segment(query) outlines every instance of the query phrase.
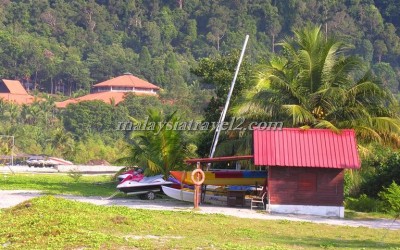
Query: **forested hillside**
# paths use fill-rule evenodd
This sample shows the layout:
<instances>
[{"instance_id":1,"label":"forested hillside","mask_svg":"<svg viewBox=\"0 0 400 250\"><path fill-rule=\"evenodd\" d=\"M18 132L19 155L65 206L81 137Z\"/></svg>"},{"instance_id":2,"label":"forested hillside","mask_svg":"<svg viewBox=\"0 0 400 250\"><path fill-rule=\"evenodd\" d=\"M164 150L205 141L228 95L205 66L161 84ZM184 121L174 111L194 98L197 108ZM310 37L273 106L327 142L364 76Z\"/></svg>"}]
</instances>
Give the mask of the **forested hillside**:
<instances>
[{"instance_id":1,"label":"forested hillside","mask_svg":"<svg viewBox=\"0 0 400 250\"><path fill-rule=\"evenodd\" d=\"M310 24L320 26L325 37L335 37L340 41L353 47L345 55L352 54L362 59L363 67L372 69L374 80L397 95L400 75L400 3L395 0L288 0L284 1L268 0L119 0L77 1L55 0L33 0L15 1L1 0L0 5L0 78L20 80L34 94L38 94L47 101L39 101L29 106L19 106L0 101L0 134L16 135L16 153L58 155L80 163L92 159L101 158L113 161L117 160L130 134L115 131L117 121L128 121L130 117L143 120L149 107L163 110L166 115L177 109L181 118L211 121L217 121L227 92L245 35L250 34L250 40L234 93L233 102L254 85L255 72L259 64L268 62L276 55L284 55L280 42L293 36L293 30L306 27ZM117 107L97 102L73 105L61 112L53 108L57 99L89 93L91 85L129 71L161 87L160 99L130 96ZM202 156L208 153L212 139L212 132L198 133L191 131L184 133L188 143L196 145L191 150ZM9 154L5 147L0 154Z\"/></svg>"},{"instance_id":2,"label":"forested hillside","mask_svg":"<svg viewBox=\"0 0 400 250\"><path fill-rule=\"evenodd\" d=\"M291 29L310 23L319 24L328 35L335 35L355 46L354 51L370 64L383 83L397 93L398 88L400 45L399 30L400 22L399 15L400 3L395 0L288 0L284 1L268 0L147 0L92 0L86 1L48 0L12 1L4 0L0 3L1 22L0 41L1 46L0 61L0 73L2 78L21 79L31 89L36 89L50 93L60 92L66 95L81 94L88 91L92 84L126 72L140 76L162 87L169 98L195 98L188 95L188 86L192 85L197 79L189 72L199 58L216 56L240 48L245 34L251 35L247 59L254 64L269 58L272 53L279 49L276 45L282 38L291 35Z\"/></svg>"}]
</instances>

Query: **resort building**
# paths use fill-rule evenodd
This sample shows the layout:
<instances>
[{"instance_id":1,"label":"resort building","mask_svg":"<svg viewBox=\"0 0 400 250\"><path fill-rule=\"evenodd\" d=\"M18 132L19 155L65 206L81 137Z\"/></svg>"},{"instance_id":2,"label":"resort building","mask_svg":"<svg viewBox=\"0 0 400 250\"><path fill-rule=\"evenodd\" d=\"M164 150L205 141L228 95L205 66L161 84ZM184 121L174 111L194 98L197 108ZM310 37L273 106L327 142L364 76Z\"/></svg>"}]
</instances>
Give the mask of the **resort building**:
<instances>
[{"instance_id":1,"label":"resort building","mask_svg":"<svg viewBox=\"0 0 400 250\"><path fill-rule=\"evenodd\" d=\"M124 100L126 93L133 93L136 95L142 95L157 96L160 89L159 87L146 81L134 76L130 73L125 73L125 74L100 83L93 85L91 93L87 95L81 97L69 99L65 101L56 103L56 107L61 108L65 108L68 104L73 103L81 102L82 101L99 100L109 104L117 105L119 103Z\"/></svg>"},{"instance_id":2,"label":"resort building","mask_svg":"<svg viewBox=\"0 0 400 250\"><path fill-rule=\"evenodd\" d=\"M5 100L3 101L14 103L20 105L33 103L35 99L33 96L29 95L19 80L12 80L2 79L0 82L0 99Z\"/></svg>"}]
</instances>

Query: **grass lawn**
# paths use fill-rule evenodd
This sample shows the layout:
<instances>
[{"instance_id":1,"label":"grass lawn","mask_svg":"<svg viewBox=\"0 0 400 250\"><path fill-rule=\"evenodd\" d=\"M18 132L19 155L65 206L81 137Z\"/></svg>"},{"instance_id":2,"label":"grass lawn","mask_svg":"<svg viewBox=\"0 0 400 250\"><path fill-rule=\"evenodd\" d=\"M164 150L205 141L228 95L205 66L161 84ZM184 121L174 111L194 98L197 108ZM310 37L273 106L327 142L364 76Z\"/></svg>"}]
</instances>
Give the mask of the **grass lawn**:
<instances>
[{"instance_id":1,"label":"grass lawn","mask_svg":"<svg viewBox=\"0 0 400 250\"><path fill-rule=\"evenodd\" d=\"M346 219L357 220L365 220L384 219L392 219L392 221L395 217L395 214L384 213L378 212L367 212L369 213L364 212L360 212L352 210L347 210L346 208L345 213L345 217Z\"/></svg>"},{"instance_id":2,"label":"grass lawn","mask_svg":"<svg viewBox=\"0 0 400 250\"><path fill-rule=\"evenodd\" d=\"M109 196L117 191L116 186L118 182L112 182L110 176L102 176L98 175L94 176L82 176L76 181L68 175L60 174L17 174L13 175L9 174L5 175L0 175L0 189L5 190L41 190L49 194L69 194L85 196Z\"/></svg>"},{"instance_id":3,"label":"grass lawn","mask_svg":"<svg viewBox=\"0 0 400 250\"><path fill-rule=\"evenodd\" d=\"M220 215L201 214L193 212L138 210L121 207L106 207L71 201L50 196L45 196L27 201L13 208L0 210L0 248L9 249L319 249L323 248L334 249L400 249L400 231L389 231L382 242L382 237L386 231L381 229L342 227L301 222L281 221L271 221L239 218Z\"/></svg>"}]
</instances>

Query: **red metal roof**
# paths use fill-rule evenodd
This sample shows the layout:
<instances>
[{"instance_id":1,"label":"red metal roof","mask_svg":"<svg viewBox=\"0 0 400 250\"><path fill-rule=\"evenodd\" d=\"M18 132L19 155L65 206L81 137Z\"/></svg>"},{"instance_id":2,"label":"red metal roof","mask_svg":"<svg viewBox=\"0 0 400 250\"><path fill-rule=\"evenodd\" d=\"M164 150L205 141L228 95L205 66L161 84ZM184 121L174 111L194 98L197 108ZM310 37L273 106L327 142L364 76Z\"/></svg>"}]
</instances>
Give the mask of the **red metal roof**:
<instances>
[{"instance_id":1,"label":"red metal roof","mask_svg":"<svg viewBox=\"0 0 400 250\"><path fill-rule=\"evenodd\" d=\"M94 88L99 87L113 86L117 87L131 87L149 89L153 89L157 90L161 89L157 86L130 74L124 74L126 75L119 76L103 82L93 85Z\"/></svg>"},{"instance_id":2,"label":"red metal roof","mask_svg":"<svg viewBox=\"0 0 400 250\"><path fill-rule=\"evenodd\" d=\"M263 130L255 127L254 132L254 161L255 165L295 167L310 167L333 168L360 168L360 162L357 149L357 145L354 131L347 129L341 130L341 134L337 134L330 130L324 129L312 129L284 128L281 130Z\"/></svg>"}]
</instances>

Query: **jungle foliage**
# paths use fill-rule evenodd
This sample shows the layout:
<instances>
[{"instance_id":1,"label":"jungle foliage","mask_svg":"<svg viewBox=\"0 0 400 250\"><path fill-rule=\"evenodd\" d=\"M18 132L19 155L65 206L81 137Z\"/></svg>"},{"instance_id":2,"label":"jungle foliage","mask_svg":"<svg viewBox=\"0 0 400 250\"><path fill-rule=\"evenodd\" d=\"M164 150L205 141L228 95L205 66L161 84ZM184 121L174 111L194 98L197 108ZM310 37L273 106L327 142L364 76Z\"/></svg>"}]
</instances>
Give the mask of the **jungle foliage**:
<instances>
[{"instance_id":1,"label":"jungle foliage","mask_svg":"<svg viewBox=\"0 0 400 250\"><path fill-rule=\"evenodd\" d=\"M11 1L0 1L0 74L2 78L21 80L29 91L43 97L46 101L39 100L30 106L18 106L0 102L0 134L15 134L18 152L54 154L78 162L105 157L110 161L117 159L130 133L116 133L113 129L118 120L145 119L148 107L162 110L167 116L177 110L180 116L186 119L203 119L212 122L217 120L235 69L238 52L246 33L251 36L234 95L233 105L238 102L243 93L254 85L259 65L266 65L278 55L290 57L280 43L293 35L293 31L307 26L311 23L321 28L319 35L322 40L333 37L342 44L351 45L345 55L363 63L363 67L371 69L371 77L380 89L384 88L387 94L398 95L400 45L398 3L392 0L379 1L367 0L293 0L289 1L259 0L230 1L226 0L204 1L167 0L135 1L96 0L84 1L53 0ZM160 86L162 90L159 99L131 96L116 107L94 102L73 105L62 111L54 109L54 101L88 93L93 84L124 73L129 72ZM207 155L211 134L198 134L186 133L188 140L197 144L200 155ZM374 125L380 125L381 131L392 131L391 120L381 120ZM239 135L225 134L226 139L238 139ZM355 73L344 75L359 79L364 79ZM343 64L341 51L336 59ZM390 136L387 132L380 141L385 141ZM373 110L374 117L380 115L378 110ZM383 111L388 118L394 116ZM317 106L307 110L312 113ZM295 125L311 125L305 123Z\"/></svg>"},{"instance_id":2,"label":"jungle foliage","mask_svg":"<svg viewBox=\"0 0 400 250\"><path fill-rule=\"evenodd\" d=\"M22 79L30 89L36 89L52 93L62 93L66 95L72 95L79 90L89 91L91 85L126 72L130 72L162 87L170 98L186 98L196 77L189 70L196 65L199 58L211 57L229 53L235 48L239 48L246 34L250 35L248 54L251 62L256 63L267 59L275 52L281 50L275 45L282 39L292 34L292 30L310 23L321 25L325 35L338 37L343 42L354 45L354 53L371 65L380 64L373 68L382 78L382 82L397 93L398 87L400 40L397 30L400 24L397 1L349 0L308 1L296 0L288 1L260 0L230 1L226 0L204 1L167 0L138 1L92 0L88 1L46 0L38 0L28 1L0 1L0 34L1 52L0 61L2 78Z\"/></svg>"}]
</instances>

